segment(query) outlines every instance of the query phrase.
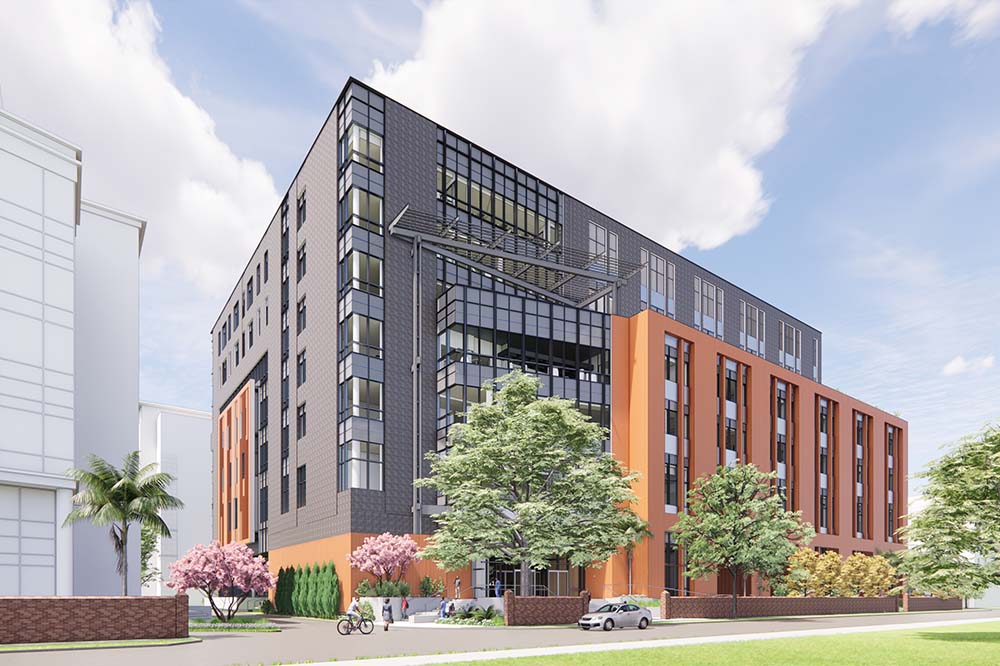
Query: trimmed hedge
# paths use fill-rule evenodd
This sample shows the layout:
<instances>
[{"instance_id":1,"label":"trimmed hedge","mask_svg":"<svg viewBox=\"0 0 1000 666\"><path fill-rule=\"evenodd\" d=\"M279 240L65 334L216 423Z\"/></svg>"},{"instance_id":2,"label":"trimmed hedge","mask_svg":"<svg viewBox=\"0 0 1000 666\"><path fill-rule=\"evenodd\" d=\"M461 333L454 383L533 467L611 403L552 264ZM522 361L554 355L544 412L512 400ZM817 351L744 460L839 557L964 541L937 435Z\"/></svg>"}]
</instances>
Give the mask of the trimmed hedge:
<instances>
[{"instance_id":1,"label":"trimmed hedge","mask_svg":"<svg viewBox=\"0 0 1000 666\"><path fill-rule=\"evenodd\" d=\"M280 614L314 617L332 618L338 614L341 605L339 579L333 562L285 568L279 570L275 593L275 609Z\"/></svg>"}]
</instances>

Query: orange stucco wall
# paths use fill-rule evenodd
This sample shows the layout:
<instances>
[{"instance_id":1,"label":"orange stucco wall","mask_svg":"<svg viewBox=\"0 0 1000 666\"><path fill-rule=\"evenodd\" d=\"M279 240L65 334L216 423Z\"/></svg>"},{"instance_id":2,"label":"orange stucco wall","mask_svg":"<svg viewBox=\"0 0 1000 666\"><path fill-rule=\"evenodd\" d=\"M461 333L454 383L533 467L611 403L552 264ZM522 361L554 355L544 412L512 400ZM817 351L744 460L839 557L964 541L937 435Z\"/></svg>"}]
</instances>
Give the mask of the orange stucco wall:
<instances>
[{"instance_id":1,"label":"orange stucco wall","mask_svg":"<svg viewBox=\"0 0 1000 666\"><path fill-rule=\"evenodd\" d=\"M817 535L811 546L838 549L844 556L856 551L872 552L902 548L886 539L892 529L886 523L886 425L897 427L895 514L897 529L906 510L906 441L908 430L905 421L657 313L647 310L630 318L612 317L612 454L643 477L633 486L638 498L637 512L647 521L653 534L634 550L632 580L633 592L656 597L664 586L664 535L678 518L664 511L664 338L667 334L690 343L689 399L690 417L690 482L714 472L719 462L717 444L717 362L728 359L747 368L747 457L762 470L771 471L772 447L771 406L775 399L772 380L786 381L796 391L794 427L796 456L792 470L794 505L808 522L818 526L818 408L820 396L833 403L829 439L833 457L829 464L828 485L832 488L830 533ZM870 416L867 455L867 538L854 538L854 412ZM589 570L587 582L594 597L612 596L626 592L628 577L625 554L616 555L602 567ZM692 580L692 594L716 594L721 590L718 580ZM679 428L683 430L683 388L678 391ZM737 381L737 409L742 412L742 383ZM679 353L679 375L683 372L683 352Z\"/></svg>"},{"instance_id":2,"label":"orange stucco wall","mask_svg":"<svg viewBox=\"0 0 1000 666\"><path fill-rule=\"evenodd\" d=\"M221 543L238 542L248 543L252 538L251 529L251 502L253 471L252 448L252 422L253 382L247 382L243 389L234 397L218 417L217 431L219 440L216 447L216 514L217 538ZM234 501L236 510L232 518L227 512L233 512Z\"/></svg>"},{"instance_id":3,"label":"orange stucco wall","mask_svg":"<svg viewBox=\"0 0 1000 666\"><path fill-rule=\"evenodd\" d=\"M376 535L352 532L271 550L268 555L269 570L276 576L281 567L317 564L333 561L340 581L342 603L348 601L363 578L374 580L371 575L363 573L349 565L346 556L361 545L366 537ZM454 579L459 577L462 593L460 598L471 598L471 566L457 571L444 571L431 560L419 560L409 567L403 579L411 585L411 596L419 595L419 582L425 575L435 579L442 579L444 583L444 595L450 598L454 597ZM411 536L421 549L426 543L427 535Z\"/></svg>"}]
</instances>

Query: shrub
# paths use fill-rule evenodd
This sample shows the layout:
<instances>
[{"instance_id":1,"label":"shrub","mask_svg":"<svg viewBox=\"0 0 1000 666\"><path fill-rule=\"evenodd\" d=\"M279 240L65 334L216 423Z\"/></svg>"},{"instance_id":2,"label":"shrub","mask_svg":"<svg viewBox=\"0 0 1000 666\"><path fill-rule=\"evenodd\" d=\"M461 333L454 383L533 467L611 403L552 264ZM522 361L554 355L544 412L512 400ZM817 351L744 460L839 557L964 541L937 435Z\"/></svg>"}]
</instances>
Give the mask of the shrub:
<instances>
[{"instance_id":1,"label":"shrub","mask_svg":"<svg viewBox=\"0 0 1000 666\"><path fill-rule=\"evenodd\" d=\"M374 622L375 617L373 608L370 602L366 600L360 601L359 607L360 613L363 618Z\"/></svg>"},{"instance_id":2,"label":"shrub","mask_svg":"<svg viewBox=\"0 0 1000 666\"><path fill-rule=\"evenodd\" d=\"M264 599L261 603L260 608L261 612L266 615L272 615L275 611L275 607L273 603L268 599Z\"/></svg>"},{"instance_id":3,"label":"shrub","mask_svg":"<svg viewBox=\"0 0 1000 666\"><path fill-rule=\"evenodd\" d=\"M295 581L292 589L291 610L293 615L302 615L303 599L302 600L305 584L305 576L303 568L300 565L295 568L294 581Z\"/></svg>"},{"instance_id":4,"label":"shrub","mask_svg":"<svg viewBox=\"0 0 1000 666\"><path fill-rule=\"evenodd\" d=\"M411 592L411 587L408 583L404 582L399 582L397 585L398 596L405 597L409 597Z\"/></svg>"},{"instance_id":5,"label":"shrub","mask_svg":"<svg viewBox=\"0 0 1000 666\"><path fill-rule=\"evenodd\" d=\"M434 580L429 576L425 576L420 580L419 587L420 595L423 597L430 597L439 595L443 593L444 587L443 580L440 579Z\"/></svg>"},{"instance_id":6,"label":"shrub","mask_svg":"<svg viewBox=\"0 0 1000 666\"><path fill-rule=\"evenodd\" d=\"M374 595L374 591L368 579L362 579L358 585L355 590L355 594L360 597L368 597Z\"/></svg>"}]
</instances>

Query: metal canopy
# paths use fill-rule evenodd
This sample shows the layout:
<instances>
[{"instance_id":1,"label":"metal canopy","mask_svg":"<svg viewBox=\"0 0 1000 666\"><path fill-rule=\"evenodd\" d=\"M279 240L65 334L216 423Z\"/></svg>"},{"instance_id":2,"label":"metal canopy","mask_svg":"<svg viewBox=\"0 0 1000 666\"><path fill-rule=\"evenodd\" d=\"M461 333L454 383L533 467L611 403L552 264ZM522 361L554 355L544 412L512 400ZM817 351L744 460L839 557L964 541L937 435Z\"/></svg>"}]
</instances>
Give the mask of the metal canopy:
<instances>
[{"instance_id":1,"label":"metal canopy","mask_svg":"<svg viewBox=\"0 0 1000 666\"><path fill-rule=\"evenodd\" d=\"M598 255L521 234L512 229L498 227L474 218L457 217L449 219L415 210L408 205L388 224L389 233L394 236L419 240L428 250L491 274L512 284L560 303L582 308L621 286L641 269L641 264L609 258L606 254Z\"/></svg>"}]
</instances>

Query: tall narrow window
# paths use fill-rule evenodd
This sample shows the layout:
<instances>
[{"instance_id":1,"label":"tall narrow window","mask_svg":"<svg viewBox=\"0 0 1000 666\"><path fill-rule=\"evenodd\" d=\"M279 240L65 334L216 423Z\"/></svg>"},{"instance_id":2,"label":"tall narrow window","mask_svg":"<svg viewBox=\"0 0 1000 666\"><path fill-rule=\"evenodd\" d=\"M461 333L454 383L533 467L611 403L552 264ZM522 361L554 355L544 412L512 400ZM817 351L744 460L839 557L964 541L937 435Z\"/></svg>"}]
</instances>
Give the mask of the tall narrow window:
<instances>
[{"instance_id":1,"label":"tall narrow window","mask_svg":"<svg viewBox=\"0 0 1000 666\"><path fill-rule=\"evenodd\" d=\"M306 435L307 429L307 419L306 404L304 403L297 407L297 439L300 439Z\"/></svg>"},{"instance_id":2,"label":"tall narrow window","mask_svg":"<svg viewBox=\"0 0 1000 666\"><path fill-rule=\"evenodd\" d=\"M678 352L677 347L667 344L665 347L665 380L676 383L678 378Z\"/></svg>"},{"instance_id":3,"label":"tall narrow window","mask_svg":"<svg viewBox=\"0 0 1000 666\"><path fill-rule=\"evenodd\" d=\"M263 270L264 280L265 284L268 280L269 272L269 255L268 251L265 251L264 255L263 266Z\"/></svg>"},{"instance_id":4,"label":"tall narrow window","mask_svg":"<svg viewBox=\"0 0 1000 666\"><path fill-rule=\"evenodd\" d=\"M678 459L676 455L672 454L665 454L665 471L664 480L665 504L674 507L678 507Z\"/></svg>"},{"instance_id":5,"label":"tall narrow window","mask_svg":"<svg viewBox=\"0 0 1000 666\"><path fill-rule=\"evenodd\" d=\"M297 205L296 216L297 228L299 228L306 222L306 196L304 192L297 198Z\"/></svg>"},{"instance_id":6,"label":"tall narrow window","mask_svg":"<svg viewBox=\"0 0 1000 666\"><path fill-rule=\"evenodd\" d=\"M306 328L307 320L306 296L304 296L298 301L297 308L297 334L302 332Z\"/></svg>"},{"instance_id":7,"label":"tall narrow window","mask_svg":"<svg viewBox=\"0 0 1000 666\"><path fill-rule=\"evenodd\" d=\"M694 321L695 327L719 338L724 338L724 291L706 280L696 277L694 281L695 291L695 311Z\"/></svg>"},{"instance_id":8,"label":"tall narrow window","mask_svg":"<svg viewBox=\"0 0 1000 666\"><path fill-rule=\"evenodd\" d=\"M672 400L666 400L665 417L665 435L678 436L678 403Z\"/></svg>"},{"instance_id":9,"label":"tall narrow window","mask_svg":"<svg viewBox=\"0 0 1000 666\"><path fill-rule=\"evenodd\" d=\"M304 350L297 355L297 386L301 386L306 380L306 351Z\"/></svg>"},{"instance_id":10,"label":"tall narrow window","mask_svg":"<svg viewBox=\"0 0 1000 666\"><path fill-rule=\"evenodd\" d=\"M300 281L306 273L306 247L304 242L297 250L297 262L296 266L297 270L297 281Z\"/></svg>"},{"instance_id":11,"label":"tall narrow window","mask_svg":"<svg viewBox=\"0 0 1000 666\"><path fill-rule=\"evenodd\" d=\"M664 556L665 568L664 586L666 591L672 596L680 596L681 591L679 587L680 577L679 551L672 532L667 532L665 536Z\"/></svg>"},{"instance_id":12,"label":"tall narrow window","mask_svg":"<svg viewBox=\"0 0 1000 666\"><path fill-rule=\"evenodd\" d=\"M296 496L297 500L297 507L301 508L306 505L306 465L302 465L297 468L297 492Z\"/></svg>"}]
</instances>

